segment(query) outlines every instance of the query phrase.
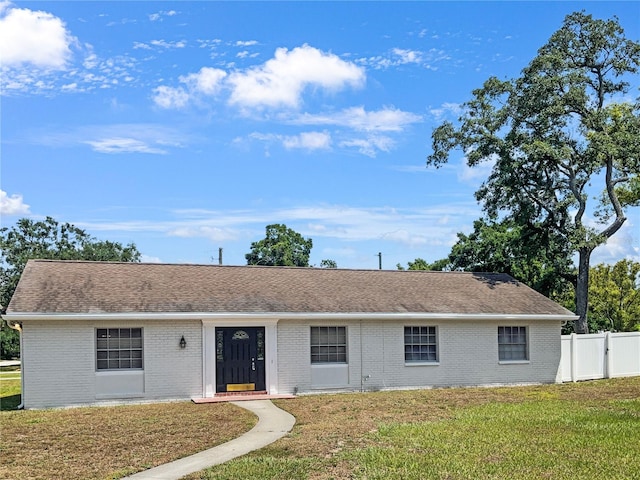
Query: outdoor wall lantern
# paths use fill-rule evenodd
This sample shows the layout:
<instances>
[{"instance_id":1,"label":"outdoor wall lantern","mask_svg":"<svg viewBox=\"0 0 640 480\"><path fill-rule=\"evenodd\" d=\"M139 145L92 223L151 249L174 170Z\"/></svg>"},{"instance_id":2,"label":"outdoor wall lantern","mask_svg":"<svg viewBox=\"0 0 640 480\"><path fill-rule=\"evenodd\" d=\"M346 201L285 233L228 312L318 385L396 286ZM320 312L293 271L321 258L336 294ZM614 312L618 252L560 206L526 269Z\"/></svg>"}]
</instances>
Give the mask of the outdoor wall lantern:
<instances>
[{"instance_id":1,"label":"outdoor wall lantern","mask_svg":"<svg viewBox=\"0 0 640 480\"><path fill-rule=\"evenodd\" d=\"M180 348L182 349L186 348L186 341L184 337L185 336L182 336L179 343Z\"/></svg>"}]
</instances>

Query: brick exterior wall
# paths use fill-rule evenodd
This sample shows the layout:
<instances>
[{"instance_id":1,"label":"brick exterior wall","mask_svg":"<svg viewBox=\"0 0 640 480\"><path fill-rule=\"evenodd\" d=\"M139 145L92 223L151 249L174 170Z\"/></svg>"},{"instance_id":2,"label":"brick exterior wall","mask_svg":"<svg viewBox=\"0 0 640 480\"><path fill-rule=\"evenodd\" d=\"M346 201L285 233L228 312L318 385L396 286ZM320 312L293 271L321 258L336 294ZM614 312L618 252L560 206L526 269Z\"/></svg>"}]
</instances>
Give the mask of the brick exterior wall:
<instances>
[{"instance_id":1,"label":"brick exterior wall","mask_svg":"<svg viewBox=\"0 0 640 480\"><path fill-rule=\"evenodd\" d=\"M202 395L202 325L200 321L138 321L133 319L124 321L23 321L23 346L25 354L23 360L24 391L23 400L26 408L38 408L97 403L110 399L114 401L133 398L137 400L186 399ZM122 328L139 327L143 329L144 348L143 353L144 369L141 393L120 394L116 379L112 395L98 395L98 391L105 391L99 385L101 372L96 373L96 328ZM186 349L180 349L179 341L183 334L187 343Z\"/></svg>"},{"instance_id":2,"label":"brick exterior wall","mask_svg":"<svg viewBox=\"0 0 640 480\"><path fill-rule=\"evenodd\" d=\"M349 391L457 386L551 383L559 381L561 346L559 321L470 321L448 320L421 321L385 320L340 321L304 320L280 320L274 328L277 332L277 373L271 393L316 393L326 391ZM185 399L203 396L203 323L198 320L177 321L128 319L121 321L23 321L23 367L25 408L36 408L99 403L107 401ZM143 327L144 349L144 372L126 384L127 373L108 374L109 382L103 383L103 372L96 372L96 328ZM327 388L332 372L325 365L319 376L310 361L310 325L325 326L345 326L347 330L348 375L344 374L344 365L336 376L342 384L337 388ZM438 364L418 365L404 364L404 326L437 326ZM499 326L527 326L529 361L525 363L499 363L497 331ZM187 342L187 349L180 349L179 341L183 334ZM324 384L314 385L311 378L323 379ZM216 356L209 352L209 362Z\"/></svg>"},{"instance_id":3,"label":"brick exterior wall","mask_svg":"<svg viewBox=\"0 0 640 480\"><path fill-rule=\"evenodd\" d=\"M297 389L300 394L328 390L311 384L310 339L310 325L327 325L346 326L348 333L348 353L349 375L348 384L336 390L352 391L409 388L540 383L553 383L557 381L560 361L560 321L536 321L532 322L510 321L453 321L449 320L420 322L412 321L376 321L365 320L348 322L334 321L321 322L281 321L278 325L278 373L280 393L290 393ZM439 360L437 364L419 365L404 364L404 326L432 325L437 327ZM528 330L529 358L528 363L501 363L498 359L497 329L501 326L526 326Z\"/></svg>"}]
</instances>

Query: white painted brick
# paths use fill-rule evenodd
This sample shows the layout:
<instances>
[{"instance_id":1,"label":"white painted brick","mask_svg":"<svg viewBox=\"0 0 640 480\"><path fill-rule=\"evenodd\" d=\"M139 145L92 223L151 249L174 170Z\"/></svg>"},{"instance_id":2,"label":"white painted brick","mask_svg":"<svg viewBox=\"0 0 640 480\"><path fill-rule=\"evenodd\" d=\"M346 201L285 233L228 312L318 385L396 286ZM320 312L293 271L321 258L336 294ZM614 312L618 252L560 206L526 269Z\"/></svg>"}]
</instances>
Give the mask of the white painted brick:
<instances>
[{"instance_id":1,"label":"white painted brick","mask_svg":"<svg viewBox=\"0 0 640 480\"><path fill-rule=\"evenodd\" d=\"M280 320L277 325L278 362L276 392L316 392L311 383L310 342L310 325L347 326L348 342L348 384L340 389L348 391L449 386L494 385L521 383L554 383L558 375L560 360L560 325L558 321L509 322L436 320L427 322L409 322L393 320L331 321ZM25 355L23 366L25 387L23 399L27 408L36 408L95 403L102 399L96 396L95 328L140 327L144 329L144 392L135 400L155 400L198 397L203 394L203 377L202 324L199 320L177 321L132 319L115 322L99 321L23 321L23 342ZM404 361L404 325L433 325L437 327L439 355L439 365L407 366ZM530 362L523 364L500 364L498 360L497 325L528 326ZM179 340L183 334L187 342L187 349L179 349Z\"/></svg>"},{"instance_id":2,"label":"white painted brick","mask_svg":"<svg viewBox=\"0 0 640 480\"><path fill-rule=\"evenodd\" d=\"M335 325L346 326L348 330L348 342L349 384L344 390L366 390L453 386L494 385L532 383L552 383L556 381L560 358L560 325L558 321L508 322L486 321L454 321L446 320L425 322L379 321L364 320L347 322L333 321L315 321L311 323L302 321L282 321L278 324L279 366L279 392L293 392L295 387L302 393L315 391L310 383L311 375L309 325ZM439 365L404 365L404 325L435 325L438 330ZM497 330L499 325L528 327L529 340L529 362L522 364L499 364L498 357Z\"/></svg>"},{"instance_id":3,"label":"white painted brick","mask_svg":"<svg viewBox=\"0 0 640 480\"><path fill-rule=\"evenodd\" d=\"M135 400L189 398L202 395L202 325L200 321L139 321L132 319L118 322L58 321L23 321L23 344L25 355L23 362L24 390L23 400L26 408L41 408L79 404L91 404L100 401L96 396L95 340L95 328L142 327L144 342L144 393ZM179 341L183 334L187 342L187 347L180 350Z\"/></svg>"}]
</instances>

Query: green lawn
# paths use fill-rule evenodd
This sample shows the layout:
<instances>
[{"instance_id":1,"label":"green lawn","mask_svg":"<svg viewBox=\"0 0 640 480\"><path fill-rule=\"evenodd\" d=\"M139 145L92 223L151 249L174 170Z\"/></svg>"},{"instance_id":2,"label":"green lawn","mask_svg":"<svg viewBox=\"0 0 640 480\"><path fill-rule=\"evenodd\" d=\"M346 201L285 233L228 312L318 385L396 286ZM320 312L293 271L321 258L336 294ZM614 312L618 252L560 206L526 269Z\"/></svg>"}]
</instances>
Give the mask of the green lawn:
<instances>
[{"instance_id":1,"label":"green lawn","mask_svg":"<svg viewBox=\"0 0 640 480\"><path fill-rule=\"evenodd\" d=\"M191 479L364 479L560 479L640 479L640 377L556 385L492 388L463 388L306 396L274 402L297 417L292 433L269 446L238 459L187 477ZM250 429L253 422L249 413L230 404L195 405L188 403L35 411L0 412L2 428L0 478L52 478L61 473L66 479L115 478L221 443ZM3 408L19 401L19 380L1 380L0 399ZM117 452L105 456L104 451Z\"/></svg>"},{"instance_id":2,"label":"green lawn","mask_svg":"<svg viewBox=\"0 0 640 480\"><path fill-rule=\"evenodd\" d=\"M510 479L517 478L593 479L638 478L640 471L640 400L614 401L605 406L580 409L575 403L552 400L513 404L494 403L459 411L452 420L433 423L383 425L372 438L374 445L347 454L358 466L356 476L369 479L478 478Z\"/></svg>"},{"instance_id":3,"label":"green lawn","mask_svg":"<svg viewBox=\"0 0 640 480\"><path fill-rule=\"evenodd\" d=\"M0 370L0 411L15 409L21 402L21 394L20 367L2 367Z\"/></svg>"},{"instance_id":4,"label":"green lawn","mask_svg":"<svg viewBox=\"0 0 640 480\"><path fill-rule=\"evenodd\" d=\"M368 413L374 420L370 423L360 410L358 395L339 395L323 397L328 404L324 409L316 404L316 398L308 397L281 403L282 407L294 413L299 420L291 436L248 456L188 477L188 479L339 479L343 478L372 480L395 479L592 479L640 479L640 377L574 384L492 389L456 389L364 394L371 399ZM412 421L401 409L416 413Z\"/></svg>"}]
</instances>

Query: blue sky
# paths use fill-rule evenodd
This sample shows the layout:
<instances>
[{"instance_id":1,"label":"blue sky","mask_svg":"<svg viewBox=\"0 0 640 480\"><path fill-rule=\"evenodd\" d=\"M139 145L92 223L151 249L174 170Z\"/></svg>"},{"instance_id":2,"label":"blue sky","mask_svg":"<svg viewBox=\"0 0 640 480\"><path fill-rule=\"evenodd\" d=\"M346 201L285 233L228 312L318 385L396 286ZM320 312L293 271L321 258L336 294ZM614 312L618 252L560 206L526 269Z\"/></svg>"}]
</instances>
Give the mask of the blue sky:
<instances>
[{"instance_id":1,"label":"blue sky","mask_svg":"<svg viewBox=\"0 0 640 480\"><path fill-rule=\"evenodd\" d=\"M458 232L469 233L482 212L472 196L489 171L466 168L460 153L439 170L425 168L432 129L444 120L457 118L461 105L488 77L515 78L570 12L584 9L598 18L618 17L629 39L640 39L640 2L282 2L0 2L0 45L2 56L1 154L2 226L11 226L21 217L40 219L47 216L79 226L98 238L136 244L146 261L216 263L221 246L225 264L243 264L251 243L264 237L266 224L283 223L313 240L312 265L331 258L342 268L378 268L377 252L382 252L383 268L393 268L419 257L431 261L447 256ZM624 257L640 261L640 208L631 210L625 227L592 257L592 262L614 262Z\"/></svg>"}]
</instances>

